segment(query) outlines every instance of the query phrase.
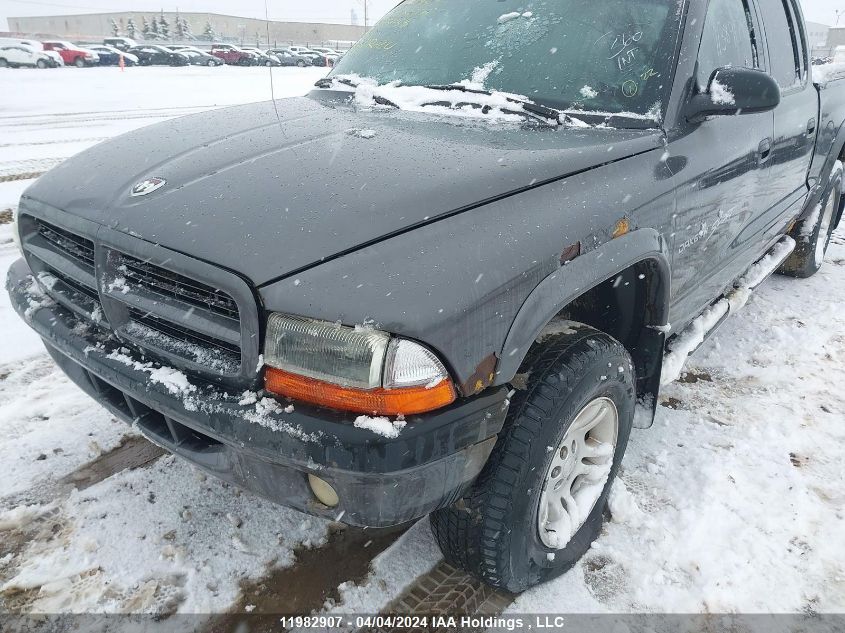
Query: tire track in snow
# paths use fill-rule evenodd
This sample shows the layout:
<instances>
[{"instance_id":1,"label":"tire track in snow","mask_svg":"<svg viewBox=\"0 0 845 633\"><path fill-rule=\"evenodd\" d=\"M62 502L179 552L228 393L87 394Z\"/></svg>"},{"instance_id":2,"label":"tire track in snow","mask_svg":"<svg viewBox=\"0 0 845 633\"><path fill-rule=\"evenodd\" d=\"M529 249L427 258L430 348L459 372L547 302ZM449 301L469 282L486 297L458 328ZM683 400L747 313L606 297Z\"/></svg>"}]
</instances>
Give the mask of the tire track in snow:
<instances>
[{"instance_id":1,"label":"tire track in snow","mask_svg":"<svg viewBox=\"0 0 845 633\"><path fill-rule=\"evenodd\" d=\"M7 143L0 143L0 148L11 147L26 147L52 145L57 145L77 143L99 142L113 138L110 136L102 136L98 137L91 137L38 141Z\"/></svg>"},{"instance_id":2,"label":"tire track in snow","mask_svg":"<svg viewBox=\"0 0 845 633\"><path fill-rule=\"evenodd\" d=\"M32 389L35 398L41 397L47 385L53 384L76 392L76 387L68 385L64 376L48 355L42 354L21 361L0 366L0 416L4 416L4 440L14 442L32 463L43 464L44 477L0 496L0 510L25 505L46 505L66 499L74 489L83 490L118 473L148 465L166 452L141 436L134 434L129 426L104 412L102 418L111 420L115 430L114 439L104 448L94 441L95 451L80 454L78 447L63 444L59 439L52 449L45 445L33 452L26 439L34 427L25 421L26 416L38 424L52 424L53 412L34 409L27 404L27 393ZM65 403L72 408L79 406L79 415L87 415L89 408L100 415L100 407L84 393L78 391L78 399L72 395ZM87 445L89 436L80 431L80 439Z\"/></svg>"},{"instance_id":3,"label":"tire track in snow","mask_svg":"<svg viewBox=\"0 0 845 633\"><path fill-rule=\"evenodd\" d=\"M249 613L249 627L253 630L276 630L279 615L301 615L321 610L327 602L335 602L339 597L339 588L348 583L361 583L370 573L373 559L391 546L408 530L408 525L382 529L363 529L335 524L330 530L328 541L318 549L296 548L294 565L275 570L262 578L242 584L241 598L228 615L218 617L207 630L238 630L239 615Z\"/></svg>"},{"instance_id":4,"label":"tire track in snow","mask_svg":"<svg viewBox=\"0 0 845 633\"><path fill-rule=\"evenodd\" d=\"M0 182L8 182L36 178L64 161L68 157L56 157L50 158L27 159L0 163Z\"/></svg>"},{"instance_id":5,"label":"tire track in snow","mask_svg":"<svg viewBox=\"0 0 845 633\"><path fill-rule=\"evenodd\" d=\"M177 106L157 108L114 110L92 111L65 113L23 114L0 115L0 125L8 125L5 121L17 122L18 121L43 120L50 122L57 119L67 121L76 119L84 121L91 121L100 120L100 117L125 118L135 115L142 117L146 115L160 115L164 113L173 113L177 115L192 111L200 111L220 107L216 104L188 106Z\"/></svg>"},{"instance_id":6,"label":"tire track in snow","mask_svg":"<svg viewBox=\"0 0 845 633\"><path fill-rule=\"evenodd\" d=\"M398 597L380 612L385 615L415 615L426 616L439 615L456 617L461 616L498 616L512 603L516 596L492 587L443 561L442 561L429 572L421 576ZM366 633L390 633L408 630L403 628L381 628L377 629L363 628ZM449 628L431 627L426 630L447 633ZM474 629L462 628L468 633Z\"/></svg>"},{"instance_id":7,"label":"tire track in snow","mask_svg":"<svg viewBox=\"0 0 845 633\"><path fill-rule=\"evenodd\" d=\"M13 119L8 122L4 121L0 122L0 132L5 128L13 129L18 132L22 129L36 128L40 131L45 131L81 127L87 127L105 122L137 120L164 120L201 112L215 108L215 106L189 108L178 110L148 111L106 112L101 114L93 113L82 115L69 115L65 118L59 118L55 115L40 116L30 119L22 117L17 120Z\"/></svg>"}]
</instances>

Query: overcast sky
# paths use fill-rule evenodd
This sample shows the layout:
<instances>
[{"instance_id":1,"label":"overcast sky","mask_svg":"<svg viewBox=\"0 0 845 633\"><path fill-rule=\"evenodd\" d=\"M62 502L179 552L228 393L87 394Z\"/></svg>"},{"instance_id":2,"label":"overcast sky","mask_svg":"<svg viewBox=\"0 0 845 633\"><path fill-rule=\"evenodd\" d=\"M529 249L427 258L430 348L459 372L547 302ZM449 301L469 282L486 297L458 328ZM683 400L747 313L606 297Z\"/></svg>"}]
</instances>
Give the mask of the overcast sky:
<instances>
[{"instance_id":1,"label":"overcast sky","mask_svg":"<svg viewBox=\"0 0 845 633\"><path fill-rule=\"evenodd\" d=\"M0 30L8 29L6 18L10 16L52 15L130 10L155 12L163 8L168 11L198 11L240 15L244 17L265 18L265 0L140 0L0 0ZM361 22L363 18L363 0L267 0L270 19L298 21L349 23L351 9L355 8ZM845 10L845 0L802 0L806 19L831 25L835 22L835 10ZM382 15L398 2L398 0L369 0L370 13L373 21ZM845 15L841 22L845 26Z\"/></svg>"}]
</instances>

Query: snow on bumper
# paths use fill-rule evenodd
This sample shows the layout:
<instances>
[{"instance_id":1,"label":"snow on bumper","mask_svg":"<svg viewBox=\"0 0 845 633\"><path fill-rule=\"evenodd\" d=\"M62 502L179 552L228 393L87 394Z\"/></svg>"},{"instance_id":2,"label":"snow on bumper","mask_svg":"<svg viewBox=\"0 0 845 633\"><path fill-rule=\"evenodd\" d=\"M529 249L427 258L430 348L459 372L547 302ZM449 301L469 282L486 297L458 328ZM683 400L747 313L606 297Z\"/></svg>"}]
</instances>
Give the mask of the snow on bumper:
<instances>
[{"instance_id":1,"label":"snow on bumper","mask_svg":"<svg viewBox=\"0 0 845 633\"><path fill-rule=\"evenodd\" d=\"M494 389L431 414L409 417L401 433L387 438L354 425L355 416L299 404L293 407L256 394L231 394L161 365L50 300L36 284L26 263L21 259L11 266L6 283L13 307L42 338L53 359L76 384L119 418L136 425L149 439L212 474L283 505L327 518L343 517L343 521L354 525L381 527L411 521L455 500L471 484L488 458L507 411L506 388ZM307 484L309 472L330 483L338 493L339 504L331 509L318 502Z\"/></svg>"}]
</instances>

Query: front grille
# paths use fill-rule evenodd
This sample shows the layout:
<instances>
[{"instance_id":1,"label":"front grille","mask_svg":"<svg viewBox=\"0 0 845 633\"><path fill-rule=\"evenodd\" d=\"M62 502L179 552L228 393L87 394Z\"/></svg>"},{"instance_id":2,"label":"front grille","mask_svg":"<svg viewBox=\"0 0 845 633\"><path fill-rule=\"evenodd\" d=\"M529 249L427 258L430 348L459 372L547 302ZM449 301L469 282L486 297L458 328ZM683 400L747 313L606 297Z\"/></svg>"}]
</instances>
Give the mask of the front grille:
<instances>
[{"instance_id":1,"label":"front grille","mask_svg":"<svg viewBox=\"0 0 845 633\"><path fill-rule=\"evenodd\" d=\"M93 274L95 265L94 252L94 245L92 241L55 226L46 223L37 219L38 233L59 252L81 264Z\"/></svg>"},{"instance_id":2,"label":"front grille","mask_svg":"<svg viewBox=\"0 0 845 633\"><path fill-rule=\"evenodd\" d=\"M118 254L117 269L130 284L134 283L165 298L172 298L208 310L213 313L233 319L239 319L238 307L233 298L220 290L163 268L124 254Z\"/></svg>"},{"instance_id":3,"label":"front grille","mask_svg":"<svg viewBox=\"0 0 845 633\"><path fill-rule=\"evenodd\" d=\"M236 371L240 363L240 346L207 336L180 325L130 307L129 314L131 321L126 330L132 336L166 352L186 358L219 371L230 373Z\"/></svg>"},{"instance_id":4,"label":"front grille","mask_svg":"<svg viewBox=\"0 0 845 633\"><path fill-rule=\"evenodd\" d=\"M95 290L77 282L69 277L65 276L60 272L52 268L48 267L48 271L56 277L71 290L84 296L99 304L99 298L98 294Z\"/></svg>"},{"instance_id":5,"label":"front grille","mask_svg":"<svg viewBox=\"0 0 845 633\"><path fill-rule=\"evenodd\" d=\"M200 372L209 379L230 382L239 379L255 380L254 373L245 371L245 360L254 368L258 353L255 337L243 334L242 314L247 314L253 325L257 317L251 291L242 281L230 274L177 254L173 265L183 271L178 273L167 268L174 259L162 256L159 248L157 257L144 258L137 256L146 250L145 244L123 235L112 236L107 242L101 234L108 231L95 225L80 234L38 218L21 214L23 244L30 266L43 287L56 301L89 321L113 331L119 337L138 346L169 364ZM228 284L224 290L213 285L218 279ZM244 359L243 340L247 341L247 355ZM252 325L245 331L254 332L258 329ZM126 244L117 249L112 243Z\"/></svg>"}]
</instances>

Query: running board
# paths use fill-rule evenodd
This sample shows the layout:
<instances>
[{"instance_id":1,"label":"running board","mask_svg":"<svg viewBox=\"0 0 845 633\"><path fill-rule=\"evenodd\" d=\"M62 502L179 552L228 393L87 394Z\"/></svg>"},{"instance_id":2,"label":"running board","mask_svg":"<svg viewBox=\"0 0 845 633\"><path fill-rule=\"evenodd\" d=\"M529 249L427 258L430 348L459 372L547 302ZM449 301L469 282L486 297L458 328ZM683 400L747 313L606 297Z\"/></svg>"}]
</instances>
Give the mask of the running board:
<instances>
[{"instance_id":1,"label":"running board","mask_svg":"<svg viewBox=\"0 0 845 633\"><path fill-rule=\"evenodd\" d=\"M752 292L777 270L792 253L796 246L795 240L788 236L784 236L760 259L747 270L745 274L735 281L732 290L723 295L699 315L681 332L673 337L667 344L668 350L664 355L661 378L661 386L674 382L681 376L685 362L731 314L735 313L745 306Z\"/></svg>"}]
</instances>

